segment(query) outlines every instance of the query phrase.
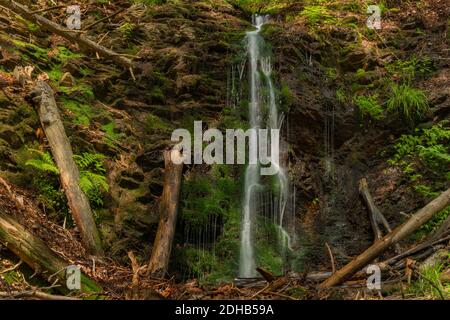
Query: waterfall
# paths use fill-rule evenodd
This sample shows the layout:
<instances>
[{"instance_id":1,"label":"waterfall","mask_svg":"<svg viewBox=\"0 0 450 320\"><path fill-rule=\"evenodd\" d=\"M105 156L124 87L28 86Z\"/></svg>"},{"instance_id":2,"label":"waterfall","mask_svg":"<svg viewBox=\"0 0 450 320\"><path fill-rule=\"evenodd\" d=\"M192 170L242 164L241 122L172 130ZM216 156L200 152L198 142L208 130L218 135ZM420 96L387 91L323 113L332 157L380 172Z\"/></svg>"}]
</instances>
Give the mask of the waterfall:
<instances>
[{"instance_id":1,"label":"waterfall","mask_svg":"<svg viewBox=\"0 0 450 320\"><path fill-rule=\"evenodd\" d=\"M272 205L265 205L260 203L263 198L260 194L265 189L260 174L260 167L257 160L257 164L250 164L246 167L242 212L241 239L239 275L242 279L256 276L256 267L254 247L255 225L256 213L273 218L278 232L278 239L281 250L280 254L284 255L286 249L291 250L291 239L289 234L284 228L286 208L289 200L289 184L285 169L282 164L271 163L276 166L277 172L278 191L276 195L269 196ZM260 33L262 27L268 20L268 16L255 15L253 19L254 30L246 32L246 37L249 67L249 120L251 129L259 129L263 127L270 129L281 129L283 118L279 116L275 88L272 78L272 67L266 44ZM264 110L268 112L267 119L263 119ZM252 145L256 146L258 141L253 141ZM269 143L280 143L280 141L272 141ZM255 135L252 139L259 139Z\"/></svg>"}]
</instances>

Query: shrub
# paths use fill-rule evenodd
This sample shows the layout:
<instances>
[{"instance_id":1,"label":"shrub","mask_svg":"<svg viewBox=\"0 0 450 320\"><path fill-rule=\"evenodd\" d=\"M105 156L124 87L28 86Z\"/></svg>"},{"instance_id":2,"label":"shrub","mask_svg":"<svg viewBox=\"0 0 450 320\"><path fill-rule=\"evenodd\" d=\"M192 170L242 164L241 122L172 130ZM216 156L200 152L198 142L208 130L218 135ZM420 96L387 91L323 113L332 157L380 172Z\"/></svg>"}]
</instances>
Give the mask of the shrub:
<instances>
[{"instance_id":1,"label":"shrub","mask_svg":"<svg viewBox=\"0 0 450 320\"><path fill-rule=\"evenodd\" d=\"M422 90L413 88L405 83L400 85L394 84L392 87L392 94L387 103L387 109L401 117L404 120L412 124L417 120L423 118L429 110L428 100L425 94Z\"/></svg>"},{"instance_id":2,"label":"shrub","mask_svg":"<svg viewBox=\"0 0 450 320\"><path fill-rule=\"evenodd\" d=\"M360 95L362 96L356 96L354 99L355 104L358 106L360 114L363 119L368 120L372 119L374 120L378 120L382 119L383 115L383 110L381 106L378 102L377 99L377 95L365 96Z\"/></svg>"},{"instance_id":3,"label":"shrub","mask_svg":"<svg viewBox=\"0 0 450 320\"><path fill-rule=\"evenodd\" d=\"M440 124L436 124L430 128L421 130L417 129L415 135L402 135L398 140L394 147L396 151L394 158L389 162L394 165L407 158L419 158L423 164L432 169L438 171L447 171L450 164L450 148L449 144L450 140L450 129Z\"/></svg>"}]
</instances>

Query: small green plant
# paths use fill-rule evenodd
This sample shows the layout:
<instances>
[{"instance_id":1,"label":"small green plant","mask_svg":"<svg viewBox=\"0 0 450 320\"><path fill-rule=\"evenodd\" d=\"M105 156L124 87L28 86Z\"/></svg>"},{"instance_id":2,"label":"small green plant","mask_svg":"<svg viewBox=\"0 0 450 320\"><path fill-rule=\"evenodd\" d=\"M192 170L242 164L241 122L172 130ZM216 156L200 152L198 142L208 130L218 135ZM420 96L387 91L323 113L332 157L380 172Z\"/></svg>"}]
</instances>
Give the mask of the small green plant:
<instances>
[{"instance_id":1,"label":"small green plant","mask_svg":"<svg viewBox=\"0 0 450 320\"><path fill-rule=\"evenodd\" d=\"M126 39L130 39L132 38L136 27L135 25L128 22L124 22L126 23L121 24L119 28L120 31Z\"/></svg>"},{"instance_id":2,"label":"small green plant","mask_svg":"<svg viewBox=\"0 0 450 320\"><path fill-rule=\"evenodd\" d=\"M402 85L394 84L392 86L392 92L390 97L387 103L387 107L388 111L392 112L411 124L413 124L417 120L422 119L427 113L429 109L429 106L427 98L425 94L422 90L413 88L407 83L400 84Z\"/></svg>"},{"instance_id":3,"label":"small green plant","mask_svg":"<svg viewBox=\"0 0 450 320\"><path fill-rule=\"evenodd\" d=\"M156 86L155 86L151 92L150 95L150 97L153 103L165 103L166 99L166 98L163 91L160 87Z\"/></svg>"},{"instance_id":4,"label":"small green plant","mask_svg":"<svg viewBox=\"0 0 450 320\"><path fill-rule=\"evenodd\" d=\"M410 294L411 293L417 296L421 296L430 297L436 299L447 299L450 295L450 287L448 284L444 284L440 281L440 277L442 273L449 265L445 263L436 263L436 264L425 268L419 271L419 276L418 280L413 283L408 290Z\"/></svg>"},{"instance_id":5,"label":"small green plant","mask_svg":"<svg viewBox=\"0 0 450 320\"><path fill-rule=\"evenodd\" d=\"M66 217L68 216L68 211L66 199L64 192L60 188L59 179L57 178L59 174L58 168L54 162L50 153L33 149L29 149L30 152L37 155L37 157L26 161L24 165L32 168L32 179L31 181L32 185L37 191L39 195L38 198L44 206L51 216L55 217L61 214Z\"/></svg>"},{"instance_id":6,"label":"small green plant","mask_svg":"<svg viewBox=\"0 0 450 320\"><path fill-rule=\"evenodd\" d=\"M50 153L32 149L29 150L36 153L40 156L39 157L35 159L31 159L27 161L26 161L25 165L30 166L42 172L59 175L59 171L58 168L54 162Z\"/></svg>"},{"instance_id":7,"label":"small green plant","mask_svg":"<svg viewBox=\"0 0 450 320\"><path fill-rule=\"evenodd\" d=\"M337 76L337 73L336 68L327 68L326 71L327 78L331 80L336 80Z\"/></svg>"},{"instance_id":8,"label":"small green plant","mask_svg":"<svg viewBox=\"0 0 450 320\"><path fill-rule=\"evenodd\" d=\"M428 199L436 197L450 179L450 128L444 126L448 123L444 121L427 129L416 129L415 134L407 135L402 135L394 146L395 152L394 156L388 162L389 164L399 166L403 172L413 185L412 186L418 194ZM416 232L415 237L420 239L433 230L450 214L450 208L448 208L437 215Z\"/></svg>"},{"instance_id":9,"label":"small green plant","mask_svg":"<svg viewBox=\"0 0 450 320\"><path fill-rule=\"evenodd\" d=\"M426 223L416 232L415 237L420 240L425 236L436 230L450 215L450 207L447 207L447 208L441 211L434 216L431 220Z\"/></svg>"},{"instance_id":10,"label":"small green plant","mask_svg":"<svg viewBox=\"0 0 450 320\"><path fill-rule=\"evenodd\" d=\"M280 93L280 97L281 101L282 111L287 112L292 105L294 100L294 97L288 85L285 84L281 86Z\"/></svg>"},{"instance_id":11,"label":"small green plant","mask_svg":"<svg viewBox=\"0 0 450 320\"><path fill-rule=\"evenodd\" d=\"M80 155L74 155L74 160L80 171L80 187L87 196L92 204L96 207L103 207L103 191L108 191L109 187L105 176L106 172L102 162L105 157L101 154L84 153ZM38 190L52 202L56 202L56 199L60 200L59 182L57 178L59 171L51 156L48 152L42 152L38 150L31 150L37 153L38 158L27 160L25 165L32 167L40 173L40 178L35 180L33 183Z\"/></svg>"},{"instance_id":12,"label":"small green plant","mask_svg":"<svg viewBox=\"0 0 450 320\"><path fill-rule=\"evenodd\" d=\"M356 72L356 78L362 78L366 75L366 71L365 70L360 68L360 70L359 68Z\"/></svg>"},{"instance_id":13,"label":"small green plant","mask_svg":"<svg viewBox=\"0 0 450 320\"><path fill-rule=\"evenodd\" d=\"M398 140L394 147L396 152L392 160L390 160L390 164L397 164L402 160L412 160L415 158L420 159L422 164L424 164L431 169L443 172L447 170L450 163L450 149L449 145L450 137L450 130L448 127L444 127L445 122L434 125L430 128L426 129L416 129L415 134L409 135L402 135Z\"/></svg>"},{"instance_id":14,"label":"small green plant","mask_svg":"<svg viewBox=\"0 0 450 320\"><path fill-rule=\"evenodd\" d=\"M122 134L115 131L115 126L114 122L109 122L111 123L106 124L101 127L105 134L106 141L110 144L118 140L122 137Z\"/></svg>"},{"instance_id":15,"label":"small green plant","mask_svg":"<svg viewBox=\"0 0 450 320\"><path fill-rule=\"evenodd\" d=\"M103 197L102 192L106 192L110 189L106 179L106 170L103 165L104 155L84 152L80 155L74 155L74 159L80 171L80 187L87 196L92 204L96 207L103 207Z\"/></svg>"},{"instance_id":16,"label":"small green plant","mask_svg":"<svg viewBox=\"0 0 450 320\"><path fill-rule=\"evenodd\" d=\"M347 96L344 88L343 87L339 87L336 91L336 98L339 102L344 103L347 101Z\"/></svg>"},{"instance_id":17,"label":"small green plant","mask_svg":"<svg viewBox=\"0 0 450 320\"><path fill-rule=\"evenodd\" d=\"M391 75L409 82L418 77L424 77L432 73L435 69L434 63L428 58L430 57L418 58L414 56L407 60L397 60L390 64L386 65L386 69Z\"/></svg>"},{"instance_id":18,"label":"small green plant","mask_svg":"<svg viewBox=\"0 0 450 320\"><path fill-rule=\"evenodd\" d=\"M377 98L379 96L375 95L367 96L360 95L354 97L354 101L358 108L362 119L367 120L381 120L383 116L383 110L380 104L378 103Z\"/></svg>"}]
</instances>

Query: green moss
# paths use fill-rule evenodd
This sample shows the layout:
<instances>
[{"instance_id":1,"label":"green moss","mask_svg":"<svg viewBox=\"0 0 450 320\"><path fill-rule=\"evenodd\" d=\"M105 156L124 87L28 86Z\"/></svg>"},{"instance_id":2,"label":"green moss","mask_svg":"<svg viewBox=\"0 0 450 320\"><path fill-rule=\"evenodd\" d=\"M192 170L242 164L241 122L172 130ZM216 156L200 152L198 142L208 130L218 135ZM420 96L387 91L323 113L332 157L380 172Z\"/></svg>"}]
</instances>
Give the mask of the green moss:
<instances>
[{"instance_id":1,"label":"green moss","mask_svg":"<svg viewBox=\"0 0 450 320\"><path fill-rule=\"evenodd\" d=\"M279 94L281 102L281 110L284 112L288 112L289 109L292 105L294 101L294 97L288 85L284 84L283 84L280 90Z\"/></svg>"},{"instance_id":2,"label":"green moss","mask_svg":"<svg viewBox=\"0 0 450 320\"><path fill-rule=\"evenodd\" d=\"M170 128L170 125L164 122L162 119L155 115L151 114L150 114L146 116L145 128L147 132L150 132L154 130L165 130Z\"/></svg>"},{"instance_id":3,"label":"green moss","mask_svg":"<svg viewBox=\"0 0 450 320\"><path fill-rule=\"evenodd\" d=\"M265 38L270 38L276 35L281 33L283 30L280 26L272 24L266 24L262 27L261 31L261 35Z\"/></svg>"},{"instance_id":4,"label":"green moss","mask_svg":"<svg viewBox=\"0 0 450 320\"><path fill-rule=\"evenodd\" d=\"M275 14L279 12L283 9L289 6L292 3L288 0L231 0L232 3L240 7L244 10L248 12L257 13Z\"/></svg>"},{"instance_id":5,"label":"green moss","mask_svg":"<svg viewBox=\"0 0 450 320\"><path fill-rule=\"evenodd\" d=\"M25 53L24 52L21 56L24 60L29 61L31 57L32 58L38 61L46 61L48 58L48 49L45 49L31 43L21 41L16 39L12 39L11 41L15 46L23 48Z\"/></svg>"},{"instance_id":6,"label":"green moss","mask_svg":"<svg viewBox=\"0 0 450 320\"><path fill-rule=\"evenodd\" d=\"M62 97L61 100L63 104L63 108L71 113L74 118L73 124L79 124L87 126L91 125L90 124L93 113L91 106L87 105L88 104L83 104L77 101Z\"/></svg>"},{"instance_id":7,"label":"green moss","mask_svg":"<svg viewBox=\"0 0 450 320\"><path fill-rule=\"evenodd\" d=\"M95 96L93 92L93 88L91 86L81 83L70 87L59 86L61 87L59 88L62 93L64 93L69 96L77 95L82 97L87 100L94 100Z\"/></svg>"},{"instance_id":8,"label":"green moss","mask_svg":"<svg viewBox=\"0 0 450 320\"><path fill-rule=\"evenodd\" d=\"M142 3L148 5L161 5L166 3L168 1L166 0L131 0L135 3Z\"/></svg>"},{"instance_id":9,"label":"green moss","mask_svg":"<svg viewBox=\"0 0 450 320\"><path fill-rule=\"evenodd\" d=\"M131 23L126 22L122 24L121 24L119 28L119 29L122 34L126 39L130 39L133 37L136 27L135 25Z\"/></svg>"},{"instance_id":10,"label":"green moss","mask_svg":"<svg viewBox=\"0 0 450 320\"><path fill-rule=\"evenodd\" d=\"M57 55L55 57L58 61L63 62L65 62L70 59L78 59L83 57L83 55L78 53L75 53L63 46L59 46L57 47L58 51Z\"/></svg>"},{"instance_id":11,"label":"green moss","mask_svg":"<svg viewBox=\"0 0 450 320\"><path fill-rule=\"evenodd\" d=\"M226 165L213 165L208 173L198 173L187 177L183 182L180 199L180 220L189 228L190 232L204 232L212 219L216 219L221 222L223 230L222 234L217 234L217 239L213 247L209 246L209 249L199 250L190 247L178 249L175 258L178 262L178 270L184 270L188 274L196 276L205 284L231 281L236 275L238 269L239 251L240 213L239 203L241 186L241 181L236 181L235 177L240 176L236 171L237 167ZM205 261L200 261L199 255L204 257Z\"/></svg>"},{"instance_id":12,"label":"green moss","mask_svg":"<svg viewBox=\"0 0 450 320\"><path fill-rule=\"evenodd\" d=\"M154 87L150 94L150 97L153 103L165 103L166 98L165 97L163 90L159 87Z\"/></svg>"},{"instance_id":13,"label":"green moss","mask_svg":"<svg viewBox=\"0 0 450 320\"><path fill-rule=\"evenodd\" d=\"M115 132L115 126L114 122L109 122L111 123L106 124L101 127L104 132L106 133L106 137L109 142L113 142L118 140L121 138L121 134Z\"/></svg>"},{"instance_id":14,"label":"green moss","mask_svg":"<svg viewBox=\"0 0 450 320\"><path fill-rule=\"evenodd\" d=\"M332 24L336 23L336 20L332 15L324 6L318 5L307 5L309 6L305 6L300 15L301 16L305 18L310 26L315 26L319 24Z\"/></svg>"},{"instance_id":15,"label":"green moss","mask_svg":"<svg viewBox=\"0 0 450 320\"><path fill-rule=\"evenodd\" d=\"M59 65L57 66L56 66L49 71L47 73L50 79L53 83L57 84L64 74L64 73L61 69Z\"/></svg>"},{"instance_id":16,"label":"green moss","mask_svg":"<svg viewBox=\"0 0 450 320\"><path fill-rule=\"evenodd\" d=\"M266 242L264 243L258 242L255 249L255 254L257 258L257 266L265 269L269 271L275 275L282 275L283 260L276 248L272 245Z\"/></svg>"}]
</instances>

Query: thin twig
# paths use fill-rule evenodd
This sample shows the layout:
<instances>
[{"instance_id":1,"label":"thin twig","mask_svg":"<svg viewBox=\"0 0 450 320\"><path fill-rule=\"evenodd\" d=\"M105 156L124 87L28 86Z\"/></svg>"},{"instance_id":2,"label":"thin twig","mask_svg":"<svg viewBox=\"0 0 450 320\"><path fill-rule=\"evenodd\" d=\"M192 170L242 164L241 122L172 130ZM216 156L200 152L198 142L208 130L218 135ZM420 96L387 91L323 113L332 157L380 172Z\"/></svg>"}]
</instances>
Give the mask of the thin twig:
<instances>
[{"instance_id":1,"label":"thin twig","mask_svg":"<svg viewBox=\"0 0 450 320\"><path fill-rule=\"evenodd\" d=\"M325 243L326 246L329 254L332 268L332 273L333 275L336 271L335 262L333 254L329 245L327 244L329 243Z\"/></svg>"},{"instance_id":2,"label":"thin twig","mask_svg":"<svg viewBox=\"0 0 450 320\"><path fill-rule=\"evenodd\" d=\"M95 26L100 23L113 17L121 13L127 9L125 8L123 8L114 13L95 22L89 25L84 28L83 27L83 31L85 31Z\"/></svg>"},{"instance_id":3,"label":"thin twig","mask_svg":"<svg viewBox=\"0 0 450 320\"><path fill-rule=\"evenodd\" d=\"M258 295L265 291L270 285L270 284L269 282L266 286L251 296L250 299L253 299Z\"/></svg>"},{"instance_id":4,"label":"thin twig","mask_svg":"<svg viewBox=\"0 0 450 320\"><path fill-rule=\"evenodd\" d=\"M12 271L16 270L23 262L21 259L17 264L10 268L4 270L0 272L0 274L2 274Z\"/></svg>"},{"instance_id":5,"label":"thin twig","mask_svg":"<svg viewBox=\"0 0 450 320\"><path fill-rule=\"evenodd\" d=\"M56 295L48 294L41 291L33 290L29 290L25 291L20 291L4 292L0 292L0 297L5 298L36 298L46 300L80 300L79 298Z\"/></svg>"},{"instance_id":6,"label":"thin twig","mask_svg":"<svg viewBox=\"0 0 450 320\"><path fill-rule=\"evenodd\" d=\"M271 294L286 298L292 300L300 300L291 296L276 292L268 291L267 292L263 292L261 293L267 294Z\"/></svg>"},{"instance_id":7,"label":"thin twig","mask_svg":"<svg viewBox=\"0 0 450 320\"><path fill-rule=\"evenodd\" d=\"M51 7L38 10L30 12L30 14L34 14L46 12L59 9L64 8L68 7L66 6L68 5L57 5L59 6L55 6Z\"/></svg>"}]
</instances>

